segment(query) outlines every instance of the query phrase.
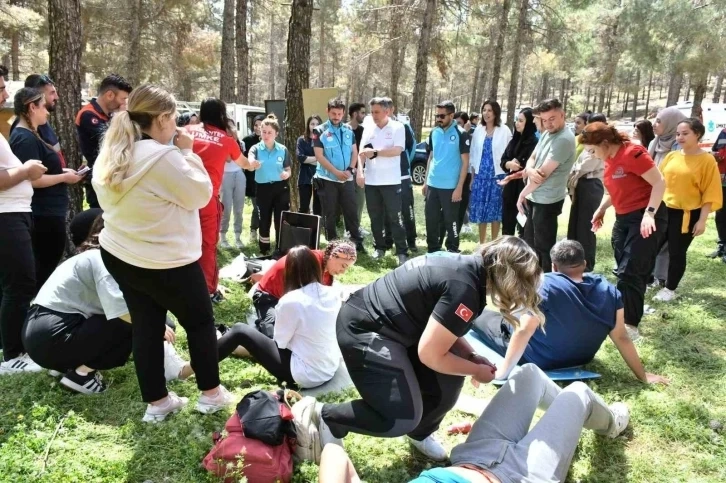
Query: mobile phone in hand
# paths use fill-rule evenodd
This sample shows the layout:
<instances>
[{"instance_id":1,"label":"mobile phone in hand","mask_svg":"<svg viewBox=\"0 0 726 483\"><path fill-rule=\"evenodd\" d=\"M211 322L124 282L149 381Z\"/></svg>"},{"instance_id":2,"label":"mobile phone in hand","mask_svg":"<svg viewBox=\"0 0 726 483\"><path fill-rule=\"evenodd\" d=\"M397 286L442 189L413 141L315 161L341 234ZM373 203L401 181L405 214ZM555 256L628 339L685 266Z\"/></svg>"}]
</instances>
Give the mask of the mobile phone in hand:
<instances>
[{"instance_id":1,"label":"mobile phone in hand","mask_svg":"<svg viewBox=\"0 0 726 483\"><path fill-rule=\"evenodd\" d=\"M84 175L90 171L92 169L86 165L84 165L76 171L76 174L80 176Z\"/></svg>"}]
</instances>

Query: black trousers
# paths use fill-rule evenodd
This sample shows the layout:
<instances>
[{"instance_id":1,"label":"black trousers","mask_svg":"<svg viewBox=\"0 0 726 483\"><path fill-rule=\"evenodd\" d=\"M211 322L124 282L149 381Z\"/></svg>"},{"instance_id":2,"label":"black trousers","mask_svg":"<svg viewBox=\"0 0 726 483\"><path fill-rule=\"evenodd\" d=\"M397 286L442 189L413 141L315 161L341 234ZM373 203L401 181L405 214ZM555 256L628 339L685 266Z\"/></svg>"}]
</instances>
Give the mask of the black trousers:
<instances>
[{"instance_id":1,"label":"black trousers","mask_svg":"<svg viewBox=\"0 0 726 483\"><path fill-rule=\"evenodd\" d=\"M561 214L564 200L550 204L545 204L535 203L528 200L526 205L527 219L522 238L534 249L538 256L541 268L545 272L551 272L552 267L550 251L556 242L558 227L557 217Z\"/></svg>"},{"instance_id":2,"label":"black trousers","mask_svg":"<svg viewBox=\"0 0 726 483\"><path fill-rule=\"evenodd\" d=\"M317 193L320 198L320 202L323 215L323 222L326 238L329 242L338 238L336 225L338 208L342 210L345 225L350 233L350 240L359 245L363 242L363 238L359 232L360 222L357 211L357 203L354 185L349 182L340 183L320 178L315 178L313 182L315 183Z\"/></svg>"},{"instance_id":3,"label":"black trousers","mask_svg":"<svg viewBox=\"0 0 726 483\"><path fill-rule=\"evenodd\" d=\"M298 212L303 213L310 213L310 206L311 200L313 205L312 213L318 216L322 216L322 211L319 197L316 193L314 196L313 184L308 185L298 185L300 204Z\"/></svg>"},{"instance_id":4,"label":"black trousers","mask_svg":"<svg viewBox=\"0 0 726 483\"><path fill-rule=\"evenodd\" d=\"M274 218L276 237L279 237L279 232L281 224L281 217L282 211L289 210L290 196L288 182L287 180L277 182L261 184L257 184L256 193L256 208L258 212L259 220L259 247L262 254L268 254L271 248L271 226Z\"/></svg>"},{"instance_id":5,"label":"black trousers","mask_svg":"<svg viewBox=\"0 0 726 483\"><path fill-rule=\"evenodd\" d=\"M85 190L85 195L86 201L90 208L101 208L98 201L97 196L91 182L91 177L87 175L87 179L83 181Z\"/></svg>"},{"instance_id":6,"label":"black trousers","mask_svg":"<svg viewBox=\"0 0 726 483\"><path fill-rule=\"evenodd\" d=\"M245 323L237 323L226 332L218 341L218 353L220 361L230 356L239 345L243 346L258 363L275 377L280 385L285 381L289 387L295 388L296 384L291 373L290 364L292 353L289 349L280 349L275 342Z\"/></svg>"},{"instance_id":7,"label":"black trousers","mask_svg":"<svg viewBox=\"0 0 726 483\"><path fill-rule=\"evenodd\" d=\"M32 360L44 368L63 372L85 365L93 369L104 370L123 366L127 363L132 351L132 325L120 319L108 319L103 315L97 315L87 318L80 314L70 314L57 312L42 306L32 306L23 329L23 343Z\"/></svg>"},{"instance_id":8,"label":"black trousers","mask_svg":"<svg viewBox=\"0 0 726 483\"><path fill-rule=\"evenodd\" d=\"M515 236L515 229L521 237L523 234L523 227L517 221L518 210L516 204L520 194L524 188L524 181L520 179L516 179L511 181L503 187L502 194L502 234L505 235Z\"/></svg>"},{"instance_id":9,"label":"black trousers","mask_svg":"<svg viewBox=\"0 0 726 483\"><path fill-rule=\"evenodd\" d=\"M63 256L66 244L66 221L65 217L59 216L39 216L33 215L33 221L32 242L36 271L36 294L57 267Z\"/></svg>"},{"instance_id":10,"label":"black trousers","mask_svg":"<svg viewBox=\"0 0 726 483\"><path fill-rule=\"evenodd\" d=\"M171 312L187 333L192 368L196 374L197 385L200 390L212 390L220 384L219 378L216 334L212 307L203 273L198 262L177 268L156 270L140 268L126 263L102 249L101 254L105 266L118 284L127 304L132 321L132 345L136 372L143 400L148 403L166 397L167 393L164 371L164 359L163 340L167 310Z\"/></svg>"},{"instance_id":11,"label":"black trousers","mask_svg":"<svg viewBox=\"0 0 726 483\"><path fill-rule=\"evenodd\" d=\"M365 310L362 298L354 293L341 309L337 319L338 342L349 373L362 399L336 404L325 404L321 415L335 437L342 438L350 432L381 437L395 437L407 435L416 440L422 440L436 431L446 414L454 407L464 382L464 377L440 374L425 366L418 357L417 344L408 347L392 339L365 329L372 323L372 316Z\"/></svg>"},{"instance_id":12,"label":"black trousers","mask_svg":"<svg viewBox=\"0 0 726 483\"><path fill-rule=\"evenodd\" d=\"M442 225L446 233L446 247L448 251L455 252L459 252L459 233L461 228L458 224L461 202L451 202L454 189L441 189L428 186L425 207L426 227L427 249L430 254L441 250L443 241L441 235Z\"/></svg>"},{"instance_id":13,"label":"black trousers","mask_svg":"<svg viewBox=\"0 0 726 483\"><path fill-rule=\"evenodd\" d=\"M581 243L584 249L587 263L586 271L593 271L596 263L597 240L596 235L592 230L592 217L599 206L604 194L604 187L602 181L596 178L580 178L576 187L570 212L567 238L571 240L575 240Z\"/></svg>"},{"instance_id":14,"label":"black trousers","mask_svg":"<svg viewBox=\"0 0 726 483\"><path fill-rule=\"evenodd\" d=\"M626 214L616 215L616 220L612 232L611 242L617 266L616 274L618 279L617 286L623 298L625 321L628 325L638 326L642 318L644 310L644 300L647 284L655 265L655 260L666 233L668 225L667 211L663 203L655 215L656 231L647 238L643 238L639 232L644 210L637 210Z\"/></svg>"},{"instance_id":15,"label":"black trousers","mask_svg":"<svg viewBox=\"0 0 726 483\"><path fill-rule=\"evenodd\" d=\"M459 204L457 223L457 229L460 234L463 225L469 221L467 215L471 193L471 172L466 176L462 191L462 198ZM443 241L447 234L446 227L443 223L440 223L440 245L442 245Z\"/></svg>"},{"instance_id":16,"label":"black trousers","mask_svg":"<svg viewBox=\"0 0 726 483\"><path fill-rule=\"evenodd\" d=\"M30 213L0 213L0 261L0 333L4 359L7 361L17 357L25 352L21 337L22 330L31 301L35 295L36 287L36 272L31 240L32 224L32 218Z\"/></svg>"},{"instance_id":17,"label":"black trousers","mask_svg":"<svg viewBox=\"0 0 726 483\"><path fill-rule=\"evenodd\" d=\"M402 188L400 184L380 186L376 185L366 185L366 203L371 223L371 230L374 240L374 248L377 250L386 250L384 230L386 223L386 218L393 221L390 225L390 229L396 249L397 255L407 255L407 249L406 234L401 217L402 199Z\"/></svg>"},{"instance_id":18,"label":"black trousers","mask_svg":"<svg viewBox=\"0 0 726 483\"><path fill-rule=\"evenodd\" d=\"M414 194L411 179L401 179L401 217L404 227L406 236L406 240L409 248L416 248L416 225L414 203ZM392 221L386 216L385 225L385 232L384 236L386 249L393 248Z\"/></svg>"},{"instance_id":19,"label":"black trousers","mask_svg":"<svg viewBox=\"0 0 726 483\"><path fill-rule=\"evenodd\" d=\"M722 208L716 212L715 217L715 221L718 237L718 242L719 246L722 250L726 250L726 209ZM722 191L724 199L726 199L726 186L722 186Z\"/></svg>"},{"instance_id":20,"label":"black trousers","mask_svg":"<svg viewBox=\"0 0 726 483\"><path fill-rule=\"evenodd\" d=\"M257 319L255 322L257 330L272 340L274 333L274 328L276 317L275 307L279 301L279 299L267 293L257 289L252 295L252 299L257 315Z\"/></svg>"},{"instance_id":21,"label":"black trousers","mask_svg":"<svg viewBox=\"0 0 726 483\"><path fill-rule=\"evenodd\" d=\"M665 286L670 290L676 290L685 272L687 264L687 252L694 238L692 234L692 230L700 218L701 208L690 211L690 217L687 233L682 233L682 225L685 212L679 209L667 208L668 220L668 225L666 235L669 257L668 273Z\"/></svg>"}]
</instances>

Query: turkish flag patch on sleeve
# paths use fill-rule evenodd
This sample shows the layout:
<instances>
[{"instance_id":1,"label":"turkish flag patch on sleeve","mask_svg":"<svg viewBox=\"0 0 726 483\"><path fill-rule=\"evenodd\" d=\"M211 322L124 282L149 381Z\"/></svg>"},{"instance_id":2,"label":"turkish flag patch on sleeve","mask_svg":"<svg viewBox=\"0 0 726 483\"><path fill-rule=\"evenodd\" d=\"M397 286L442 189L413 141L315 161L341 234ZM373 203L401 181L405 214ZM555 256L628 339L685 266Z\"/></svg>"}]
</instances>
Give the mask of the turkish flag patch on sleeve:
<instances>
[{"instance_id":1,"label":"turkish flag patch on sleeve","mask_svg":"<svg viewBox=\"0 0 726 483\"><path fill-rule=\"evenodd\" d=\"M459 304L458 308L456 309L455 314L460 318L466 322L469 322L473 315L473 311L463 304Z\"/></svg>"}]
</instances>

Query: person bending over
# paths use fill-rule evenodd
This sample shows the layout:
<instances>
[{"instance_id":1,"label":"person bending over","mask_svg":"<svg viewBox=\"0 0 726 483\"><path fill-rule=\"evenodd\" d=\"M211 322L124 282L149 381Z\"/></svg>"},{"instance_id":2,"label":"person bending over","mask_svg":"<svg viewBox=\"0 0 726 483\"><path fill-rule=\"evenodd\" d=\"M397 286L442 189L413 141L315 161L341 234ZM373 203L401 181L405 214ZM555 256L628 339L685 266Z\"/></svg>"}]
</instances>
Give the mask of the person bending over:
<instances>
[{"instance_id":1,"label":"person bending over","mask_svg":"<svg viewBox=\"0 0 726 483\"><path fill-rule=\"evenodd\" d=\"M584 249L579 242L572 240L562 240L551 249L552 273L545 274L544 281L539 290L541 298L540 309L547 319L547 325L543 329L536 315L525 313L519 318L519 326L512 330L500 314L486 310L474 323L474 330L483 338L485 343L505 358L495 375L496 379L505 379L519 362L532 363L544 370L571 367L586 364L592 360L607 336L611 339L627 364L639 380L649 383L669 383L664 377L645 372L637 352L625 328L623 302L619 291L603 277L585 272L587 268Z\"/></svg>"},{"instance_id":2,"label":"person bending over","mask_svg":"<svg viewBox=\"0 0 726 483\"><path fill-rule=\"evenodd\" d=\"M39 292L30 310L22 332L23 343L33 360L42 367L65 374L59 383L74 391L85 394L102 393L108 388L99 371L120 367L127 363L132 350L132 330L129 310L117 283L106 269L102 261L98 236L103 226L103 218L98 216L87 239L78 249L79 254L63 262L51 275ZM167 326L164 336L164 366L166 382L177 379L185 362L177 354L171 344L176 338L171 327Z\"/></svg>"},{"instance_id":3,"label":"person bending over","mask_svg":"<svg viewBox=\"0 0 726 483\"><path fill-rule=\"evenodd\" d=\"M321 435L321 446L328 442L341 443L339 439L351 432L381 437L407 436L414 447L428 457L439 461L447 458L447 452L433 436L447 412L452 409L457 400L466 376L472 376L475 381L486 383L493 379L495 368L484 358L476 354L463 337L471 327L471 323L485 305L488 290L493 302L514 325L519 324L510 311L512 307L523 307L539 315L537 287L542 273L535 253L523 240L513 237L504 237L482 246L474 255L462 255L445 252L434 253L412 259L350 296L340 311L337 321L338 342L350 376L360 395L360 399L339 404L314 403L312 421Z\"/></svg>"},{"instance_id":4,"label":"person bending over","mask_svg":"<svg viewBox=\"0 0 726 483\"><path fill-rule=\"evenodd\" d=\"M629 409L624 403L618 402L608 405L583 382L574 382L562 390L533 364L526 364L498 391L474 425L465 442L454 447L451 453L451 467L425 470L409 483L487 483L537 481L565 481L583 428L590 429L603 436L615 438L625 430L629 422ZM352 463L342 448L329 444L322 453L318 483L357 483L361 481ZM537 408L546 411L533 428L529 429Z\"/></svg>"},{"instance_id":5,"label":"person bending over","mask_svg":"<svg viewBox=\"0 0 726 483\"><path fill-rule=\"evenodd\" d=\"M273 337L275 322L277 317L276 308L285 291L285 279L287 255L278 260L264 274L252 296L253 301L257 314L256 326L258 330L269 338ZM357 253L354 243L342 240L334 240L328 244L325 251L317 250L312 251L322 269L321 285L331 286L335 276L342 276L355 262L357 258Z\"/></svg>"},{"instance_id":6,"label":"person bending over","mask_svg":"<svg viewBox=\"0 0 726 483\"><path fill-rule=\"evenodd\" d=\"M284 294L275 308L278 317L272 340L245 323L237 323L218 340L219 360L226 358L241 346L281 383L286 382L290 387L312 388L331 380L339 366L341 356L336 339L336 319L341 303L340 291L322 284L322 269L316 253L304 245L292 248L285 257L284 278ZM191 374L191 366L187 365L182 372L182 379Z\"/></svg>"}]
</instances>

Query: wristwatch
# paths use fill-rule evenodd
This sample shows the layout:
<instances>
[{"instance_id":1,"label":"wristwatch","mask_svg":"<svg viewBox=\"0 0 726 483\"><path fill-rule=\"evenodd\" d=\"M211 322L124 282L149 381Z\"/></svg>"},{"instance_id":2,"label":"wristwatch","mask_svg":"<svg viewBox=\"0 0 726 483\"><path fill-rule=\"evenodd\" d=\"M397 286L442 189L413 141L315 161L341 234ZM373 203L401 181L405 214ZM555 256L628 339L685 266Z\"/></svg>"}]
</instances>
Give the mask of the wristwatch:
<instances>
[{"instance_id":1,"label":"wristwatch","mask_svg":"<svg viewBox=\"0 0 726 483\"><path fill-rule=\"evenodd\" d=\"M649 207L651 206L647 207L644 213L644 215L650 216L651 218L655 218L654 217L656 210L654 207Z\"/></svg>"},{"instance_id":2,"label":"wristwatch","mask_svg":"<svg viewBox=\"0 0 726 483\"><path fill-rule=\"evenodd\" d=\"M356 169L353 167L348 167L346 170L350 172L351 174L355 175L356 173Z\"/></svg>"},{"instance_id":3,"label":"wristwatch","mask_svg":"<svg viewBox=\"0 0 726 483\"><path fill-rule=\"evenodd\" d=\"M378 155L378 150L374 150L373 153L372 157L370 158L372 159L376 158Z\"/></svg>"}]
</instances>

